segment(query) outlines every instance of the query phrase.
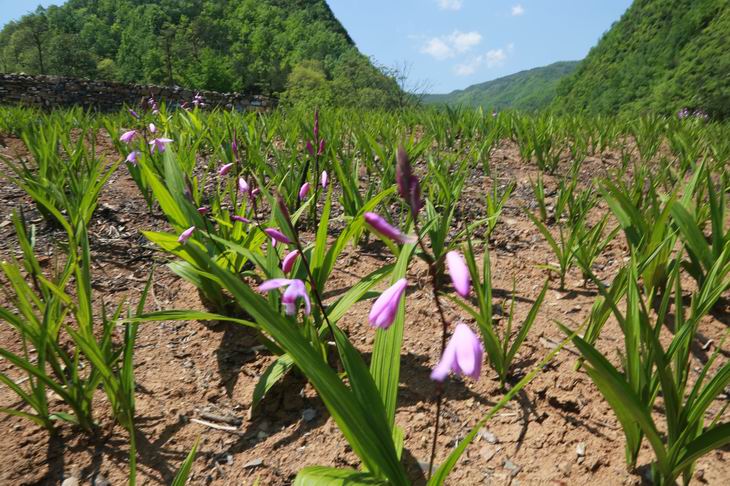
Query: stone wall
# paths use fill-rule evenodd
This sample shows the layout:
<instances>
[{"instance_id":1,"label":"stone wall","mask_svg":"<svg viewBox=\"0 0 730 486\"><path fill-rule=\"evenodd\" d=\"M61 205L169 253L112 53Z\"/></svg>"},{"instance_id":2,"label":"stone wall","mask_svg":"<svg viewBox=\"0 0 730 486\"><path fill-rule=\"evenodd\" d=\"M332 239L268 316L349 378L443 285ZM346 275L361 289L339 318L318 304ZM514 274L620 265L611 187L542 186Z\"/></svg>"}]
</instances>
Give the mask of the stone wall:
<instances>
[{"instance_id":1,"label":"stone wall","mask_svg":"<svg viewBox=\"0 0 730 486\"><path fill-rule=\"evenodd\" d=\"M152 97L159 102L164 101L168 107L178 107L183 103L191 103L196 93L200 93L207 107L221 107L238 111L249 110L263 111L275 106L277 100L257 95L246 95L239 93L223 93L207 91L197 91L184 88L129 84L56 76L28 75L22 74L0 74L0 104L16 104L49 109L60 107L80 106L101 111L116 111L127 105L131 107L139 106L141 99Z\"/></svg>"}]
</instances>

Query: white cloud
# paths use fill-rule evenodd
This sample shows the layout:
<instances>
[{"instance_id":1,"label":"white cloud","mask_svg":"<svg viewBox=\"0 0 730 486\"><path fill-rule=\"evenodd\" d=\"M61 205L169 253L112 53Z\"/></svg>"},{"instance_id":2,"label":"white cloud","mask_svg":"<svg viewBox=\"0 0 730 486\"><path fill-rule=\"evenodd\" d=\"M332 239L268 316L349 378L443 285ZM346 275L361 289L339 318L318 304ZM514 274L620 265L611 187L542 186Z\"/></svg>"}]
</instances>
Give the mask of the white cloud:
<instances>
[{"instance_id":1,"label":"white cloud","mask_svg":"<svg viewBox=\"0 0 730 486\"><path fill-rule=\"evenodd\" d=\"M458 76L468 76L474 74L479 67L481 63L481 56L477 56L471 60L467 63L458 64L454 69L455 74Z\"/></svg>"},{"instance_id":2,"label":"white cloud","mask_svg":"<svg viewBox=\"0 0 730 486\"><path fill-rule=\"evenodd\" d=\"M487 68L491 68L501 66L506 59L507 55L504 49L493 49L488 51L484 56L484 61L487 67Z\"/></svg>"},{"instance_id":3,"label":"white cloud","mask_svg":"<svg viewBox=\"0 0 730 486\"><path fill-rule=\"evenodd\" d=\"M442 60L452 58L457 54L461 54L466 52L480 43L482 38L481 34L475 31L469 32L461 32L457 30L446 36L435 37L428 40L421 49L422 52L430 55L438 60Z\"/></svg>"},{"instance_id":4,"label":"white cloud","mask_svg":"<svg viewBox=\"0 0 730 486\"><path fill-rule=\"evenodd\" d=\"M518 5L513 6L511 10L512 16L520 16L524 14L525 12L525 8L520 4L516 4Z\"/></svg>"},{"instance_id":5,"label":"white cloud","mask_svg":"<svg viewBox=\"0 0 730 486\"><path fill-rule=\"evenodd\" d=\"M454 54L452 48L439 38L432 38L422 47L421 52L428 54L435 58L439 60L443 60L453 56Z\"/></svg>"},{"instance_id":6,"label":"white cloud","mask_svg":"<svg viewBox=\"0 0 730 486\"><path fill-rule=\"evenodd\" d=\"M473 74L484 65L488 69L502 66L514 48L514 43L509 43L506 48L491 49L485 53L473 57L466 62L457 64L454 68L454 73L458 76L468 76Z\"/></svg>"},{"instance_id":7,"label":"white cloud","mask_svg":"<svg viewBox=\"0 0 730 486\"><path fill-rule=\"evenodd\" d=\"M438 0L438 4L441 10L460 10L462 6L463 2L462 0Z\"/></svg>"}]
</instances>

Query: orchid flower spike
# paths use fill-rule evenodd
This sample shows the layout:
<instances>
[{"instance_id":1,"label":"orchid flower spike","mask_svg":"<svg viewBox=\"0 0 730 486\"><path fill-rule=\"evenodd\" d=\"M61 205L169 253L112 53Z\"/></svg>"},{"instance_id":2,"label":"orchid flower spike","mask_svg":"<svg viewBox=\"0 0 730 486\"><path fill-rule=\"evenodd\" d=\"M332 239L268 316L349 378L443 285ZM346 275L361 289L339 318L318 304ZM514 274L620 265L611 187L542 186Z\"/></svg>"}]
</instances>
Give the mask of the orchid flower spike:
<instances>
[{"instance_id":1,"label":"orchid flower spike","mask_svg":"<svg viewBox=\"0 0 730 486\"><path fill-rule=\"evenodd\" d=\"M284 258L282 264L282 270L284 273L288 273L292 270L295 263L300 254L299 250L294 250L287 254Z\"/></svg>"},{"instance_id":2,"label":"orchid flower spike","mask_svg":"<svg viewBox=\"0 0 730 486\"><path fill-rule=\"evenodd\" d=\"M302 200L306 197L308 193L310 188L310 184L306 181L301 187L298 194L300 200Z\"/></svg>"},{"instance_id":3,"label":"orchid flower spike","mask_svg":"<svg viewBox=\"0 0 730 486\"><path fill-rule=\"evenodd\" d=\"M234 165L233 163L227 163L220 167L218 171L219 176L226 176L230 171Z\"/></svg>"},{"instance_id":4,"label":"orchid flower spike","mask_svg":"<svg viewBox=\"0 0 730 486\"><path fill-rule=\"evenodd\" d=\"M274 228L267 228L263 231L275 241L286 244L290 244L291 240L279 230Z\"/></svg>"},{"instance_id":5,"label":"orchid flower spike","mask_svg":"<svg viewBox=\"0 0 730 486\"><path fill-rule=\"evenodd\" d=\"M468 297L470 290L471 280L468 268L462 256L457 251L449 251L446 255L446 265L454 287L458 295L464 298Z\"/></svg>"},{"instance_id":6,"label":"orchid flower spike","mask_svg":"<svg viewBox=\"0 0 730 486\"><path fill-rule=\"evenodd\" d=\"M133 151L129 153L125 160L126 162L132 164L130 165L136 166L137 164L137 160L139 156L141 153L137 150L133 150Z\"/></svg>"},{"instance_id":7,"label":"orchid flower spike","mask_svg":"<svg viewBox=\"0 0 730 486\"><path fill-rule=\"evenodd\" d=\"M178 243L184 244L191 237L195 230L195 226L191 226L191 227L183 231L180 235L178 239Z\"/></svg>"},{"instance_id":8,"label":"orchid flower spike","mask_svg":"<svg viewBox=\"0 0 730 486\"><path fill-rule=\"evenodd\" d=\"M403 234L396 228L392 226L383 218L376 213L366 212L364 216L366 223L374 230L384 236L400 244L415 242L414 238Z\"/></svg>"},{"instance_id":9,"label":"orchid flower spike","mask_svg":"<svg viewBox=\"0 0 730 486\"><path fill-rule=\"evenodd\" d=\"M430 376L432 380L441 382L444 381L450 372L464 376L468 376L475 380L479 379L484 353L484 348L478 336L465 324L459 323L456 328L444 351L443 355L437 365L433 370Z\"/></svg>"},{"instance_id":10,"label":"orchid flower spike","mask_svg":"<svg viewBox=\"0 0 730 486\"><path fill-rule=\"evenodd\" d=\"M309 315L311 311L311 304L304 282L298 279L293 279L276 278L265 281L259 288L261 292L266 292L283 287L287 287L282 297L282 301L285 307L285 313L288 315L294 315L296 312L296 301L300 298L304 300L305 308L305 314Z\"/></svg>"},{"instance_id":11,"label":"orchid flower spike","mask_svg":"<svg viewBox=\"0 0 730 486\"><path fill-rule=\"evenodd\" d=\"M326 189L328 184L328 175L327 171L323 171L321 175L320 181L322 189Z\"/></svg>"},{"instance_id":12,"label":"orchid flower spike","mask_svg":"<svg viewBox=\"0 0 730 486\"><path fill-rule=\"evenodd\" d=\"M314 116L314 120L313 135L316 141L319 135L319 111L315 110Z\"/></svg>"},{"instance_id":13,"label":"orchid flower spike","mask_svg":"<svg viewBox=\"0 0 730 486\"><path fill-rule=\"evenodd\" d=\"M137 136L137 131L135 130L131 130L124 132L120 137L120 141L128 144L129 143Z\"/></svg>"},{"instance_id":14,"label":"orchid flower spike","mask_svg":"<svg viewBox=\"0 0 730 486\"><path fill-rule=\"evenodd\" d=\"M167 144L168 144L174 141L168 138L156 138L149 142L149 144L151 147L151 152L154 152L155 148L160 154L164 152Z\"/></svg>"},{"instance_id":15,"label":"orchid flower spike","mask_svg":"<svg viewBox=\"0 0 730 486\"><path fill-rule=\"evenodd\" d=\"M369 322L372 327L386 329L391 326L395 319L399 304L403 295L407 287L407 280L403 277L382 293L375 302L372 307L369 316Z\"/></svg>"}]
</instances>

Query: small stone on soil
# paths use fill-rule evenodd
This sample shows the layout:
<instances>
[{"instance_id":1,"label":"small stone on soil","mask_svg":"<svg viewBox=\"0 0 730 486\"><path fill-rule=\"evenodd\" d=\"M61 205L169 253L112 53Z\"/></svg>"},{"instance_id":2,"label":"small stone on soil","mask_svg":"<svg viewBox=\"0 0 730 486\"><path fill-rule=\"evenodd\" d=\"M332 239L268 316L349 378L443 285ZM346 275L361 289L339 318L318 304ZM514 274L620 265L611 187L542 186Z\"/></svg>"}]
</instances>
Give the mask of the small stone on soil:
<instances>
[{"instance_id":1,"label":"small stone on soil","mask_svg":"<svg viewBox=\"0 0 730 486\"><path fill-rule=\"evenodd\" d=\"M582 457L584 457L586 452L586 444L583 442L581 442L577 444L576 448L576 452L577 456Z\"/></svg>"},{"instance_id":2,"label":"small stone on soil","mask_svg":"<svg viewBox=\"0 0 730 486\"><path fill-rule=\"evenodd\" d=\"M313 420L316 416L317 415L316 410L311 408L307 408L302 411L302 418L305 422L309 422Z\"/></svg>"},{"instance_id":3,"label":"small stone on soil","mask_svg":"<svg viewBox=\"0 0 730 486\"><path fill-rule=\"evenodd\" d=\"M243 467L246 469L258 467L262 465L263 465L263 460L260 458L256 458L246 463Z\"/></svg>"}]
</instances>

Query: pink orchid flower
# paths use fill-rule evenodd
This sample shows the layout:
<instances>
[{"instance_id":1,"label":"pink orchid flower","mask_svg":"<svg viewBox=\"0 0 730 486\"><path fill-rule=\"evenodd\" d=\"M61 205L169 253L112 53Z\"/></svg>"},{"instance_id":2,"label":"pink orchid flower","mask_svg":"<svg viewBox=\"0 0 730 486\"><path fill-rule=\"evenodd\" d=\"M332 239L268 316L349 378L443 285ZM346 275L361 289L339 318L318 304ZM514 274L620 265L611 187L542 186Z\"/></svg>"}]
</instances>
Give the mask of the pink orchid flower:
<instances>
[{"instance_id":1,"label":"pink orchid flower","mask_svg":"<svg viewBox=\"0 0 730 486\"><path fill-rule=\"evenodd\" d=\"M233 163L227 163L220 167L218 171L219 176L226 176L230 171L234 165Z\"/></svg>"},{"instance_id":2,"label":"pink orchid flower","mask_svg":"<svg viewBox=\"0 0 730 486\"><path fill-rule=\"evenodd\" d=\"M126 162L132 164L130 165L136 166L138 161L137 162L138 156L142 154L137 150L133 150L133 151L129 153L125 160Z\"/></svg>"},{"instance_id":3,"label":"pink orchid flower","mask_svg":"<svg viewBox=\"0 0 730 486\"><path fill-rule=\"evenodd\" d=\"M306 181L301 187L298 194L299 199L302 200L306 197L308 193L310 188L310 184Z\"/></svg>"},{"instance_id":4,"label":"pink orchid flower","mask_svg":"<svg viewBox=\"0 0 730 486\"><path fill-rule=\"evenodd\" d=\"M265 281L259 288L260 291L266 292L283 287L287 287L282 297L282 301L285 307L285 313L288 315L294 315L296 312L296 301L300 298L304 300L305 308L305 314L309 315L311 311L311 304L304 282L298 279L293 279L276 278Z\"/></svg>"},{"instance_id":5,"label":"pink orchid flower","mask_svg":"<svg viewBox=\"0 0 730 486\"><path fill-rule=\"evenodd\" d=\"M274 228L267 228L263 231L275 241L286 244L290 244L291 240L279 230Z\"/></svg>"},{"instance_id":6,"label":"pink orchid flower","mask_svg":"<svg viewBox=\"0 0 730 486\"><path fill-rule=\"evenodd\" d=\"M119 140L122 142L126 143L130 143L137 135L137 131L135 130L131 130L125 132L121 135Z\"/></svg>"},{"instance_id":7,"label":"pink orchid flower","mask_svg":"<svg viewBox=\"0 0 730 486\"><path fill-rule=\"evenodd\" d=\"M386 329L391 326L395 319L399 304L403 295L407 287L407 280L403 277L382 293L372 306L369 316L369 322L372 327Z\"/></svg>"},{"instance_id":8,"label":"pink orchid flower","mask_svg":"<svg viewBox=\"0 0 730 486\"><path fill-rule=\"evenodd\" d=\"M168 144L174 141L168 138L164 138L156 138L149 142L149 144L151 147L151 152L154 152L155 148L160 154L164 152L167 144Z\"/></svg>"},{"instance_id":9,"label":"pink orchid flower","mask_svg":"<svg viewBox=\"0 0 730 486\"><path fill-rule=\"evenodd\" d=\"M183 231L180 235L178 239L179 243L183 244L188 241L193 234L195 230L195 226L191 226L191 227Z\"/></svg>"},{"instance_id":10,"label":"pink orchid flower","mask_svg":"<svg viewBox=\"0 0 730 486\"><path fill-rule=\"evenodd\" d=\"M464 298L468 297L470 290L471 280L468 268L462 256L457 251L449 251L446 255L446 265L454 287L458 295Z\"/></svg>"},{"instance_id":11,"label":"pink orchid flower","mask_svg":"<svg viewBox=\"0 0 730 486\"><path fill-rule=\"evenodd\" d=\"M288 253L284 258L282 264L282 271L285 273L290 273L293 268L296 261L300 254L299 250L295 250Z\"/></svg>"},{"instance_id":12,"label":"pink orchid flower","mask_svg":"<svg viewBox=\"0 0 730 486\"><path fill-rule=\"evenodd\" d=\"M364 216L366 223L374 230L384 236L400 244L415 242L414 238L403 234L400 230L392 226L383 218L376 213L366 212Z\"/></svg>"},{"instance_id":13,"label":"pink orchid flower","mask_svg":"<svg viewBox=\"0 0 730 486\"><path fill-rule=\"evenodd\" d=\"M443 355L437 365L433 370L430 376L432 380L441 382L444 381L450 372L464 376L468 376L475 380L479 379L484 353L484 349L480 339L466 324L459 323L456 328L444 351Z\"/></svg>"}]
</instances>

